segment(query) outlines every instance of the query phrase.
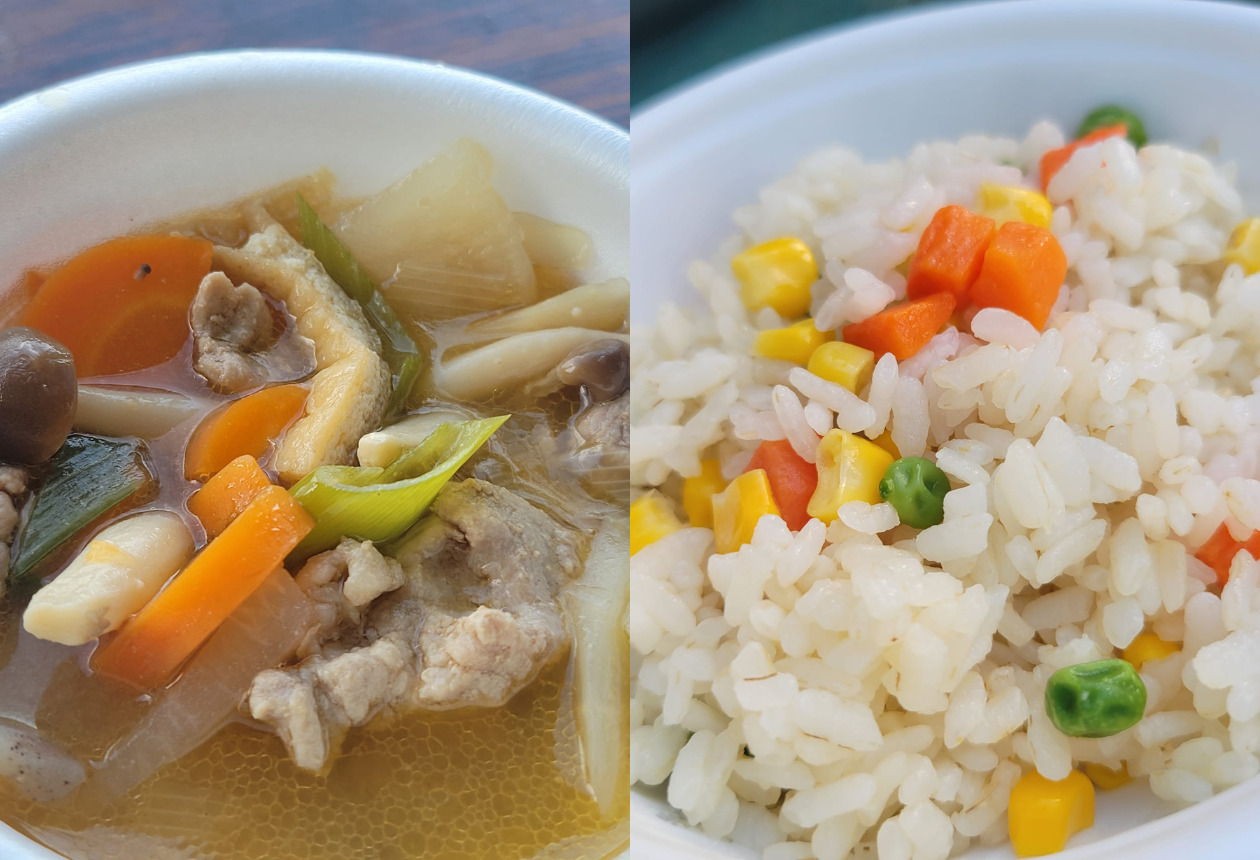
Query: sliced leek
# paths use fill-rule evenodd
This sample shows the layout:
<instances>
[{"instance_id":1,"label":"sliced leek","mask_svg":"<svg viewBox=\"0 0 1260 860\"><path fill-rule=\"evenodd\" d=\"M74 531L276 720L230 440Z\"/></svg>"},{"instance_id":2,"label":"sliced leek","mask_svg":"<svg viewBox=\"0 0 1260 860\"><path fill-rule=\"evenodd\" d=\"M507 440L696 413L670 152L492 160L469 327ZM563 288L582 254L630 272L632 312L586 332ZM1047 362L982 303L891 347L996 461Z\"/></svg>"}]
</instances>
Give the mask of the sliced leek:
<instances>
[{"instance_id":1,"label":"sliced leek","mask_svg":"<svg viewBox=\"0 0 1260 860\"><path fill-rule=\"evenodd\" d=\"M302 558L333 547L345 536L377 542L387 541L400 535L420 517L455 473L509 417L500 417L442 424L421 444L399 457L387 467L322 466L316 469L289 491L316 520L316 526L294 551L294 558Z\"/></svg>"},{"instance_id":2,"label":"sliced leek","mask_svg":"<svg viewBox=\"0 0 1260 860\"><path fill-rule=\"evenodd\" d=\"M152 481L144 460L145 449L141 443L72 433L51 461L46 479L36 494L29 518L19 535L17 547L10 569L10 581L22 582L28 578L37 565L55 549L97 518Z\"/></svg>"}]
</instances>

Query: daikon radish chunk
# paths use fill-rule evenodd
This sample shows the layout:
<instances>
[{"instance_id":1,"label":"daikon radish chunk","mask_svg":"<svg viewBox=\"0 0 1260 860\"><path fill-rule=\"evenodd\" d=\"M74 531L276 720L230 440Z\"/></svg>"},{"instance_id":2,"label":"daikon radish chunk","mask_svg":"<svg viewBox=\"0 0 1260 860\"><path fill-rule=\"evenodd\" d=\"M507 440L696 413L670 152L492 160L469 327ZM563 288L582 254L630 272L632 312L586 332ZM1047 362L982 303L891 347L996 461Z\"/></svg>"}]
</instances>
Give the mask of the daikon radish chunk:
<instances>
[{"instance_id":1,"label":"daikon radish chunk","mask_svg":"<svg viewBox=\"0 0 1260 860\"><path fill-rule=\"evenodd\" d=\"M257 672L280 665L290 657L315 621L313 605L285 570L278 567L225 621L188 664L179 681L161 694L155 705L130 734L111 749L97 771L94 781L104 796L122 796L161 767L186 755L212 736L236 710Z\"/></svg>"},{"instance_id":2,"label":"daikon radish chunk","mask_svg":"<svg viewBox=\"0 0 1260 860\"><path fill-rule=\"evenodd\" d=\"M385 289L386 298L394 304L394 292L411 290L438 295L451 292L447 275L472 275L492 288L475 294L475 304L463 313L532 302L536 296L533 266L525 248L523 228L492 186L493 163L487 151L477 143L463 138L393 185L344 214L332 227L356 258ZM461 315L446 308L434 307L443 316Z\"/></svg>"},{"instance_id":3,"label":"daikon radish chunk","mask_svg":"<svg viewBox=\"0 0 1260 860\"><path fill-rule=\"evenodd\" d=\"M47 803L64 797L84 781L86 774L84 766L56 745L39 735L37 731L25 725L7 720L0 720L0 778L10 780L25 797L38 803Z\"/></svg>"},{"instance_id":4,"label":"daikon radish chunk","mask_svg":"<svg viewBox=\"0 0 1260 860\"><path fill-rule=\"evenodd\" d=\"M579 228L560 224L525 212L514 212L513 216L522 229L524 247L531 261L536 265L574 270L583 268L589 264L593 255L593 246L589 235Z\"/></svg>"}]
</instances>

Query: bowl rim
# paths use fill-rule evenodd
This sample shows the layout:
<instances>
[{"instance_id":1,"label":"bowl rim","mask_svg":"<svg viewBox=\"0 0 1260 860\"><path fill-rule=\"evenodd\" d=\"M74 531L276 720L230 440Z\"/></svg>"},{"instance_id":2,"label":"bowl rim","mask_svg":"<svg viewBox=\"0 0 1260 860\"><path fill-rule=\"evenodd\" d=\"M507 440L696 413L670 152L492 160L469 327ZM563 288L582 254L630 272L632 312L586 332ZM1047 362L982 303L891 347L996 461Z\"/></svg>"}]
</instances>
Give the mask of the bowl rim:
<instances>
[{"instance_id":1,"label":"bowl rim","mask_svg":"<svg viewBox=\"0 0 1260 860\"><path fill-rule=\"evenodd\" d=\"M1125 16L1153 21L1203 40L1225 32L1239 31L1260 40L1260 6L1219 0L1052 0L972 0L935 7L903 9L794 36L719 65L647 100L633 112L630 126L638 176L641 163L649 176L657 160L693 135L732 120L750 89L789 79L804 66L815 68L840 53L875 50L944 26L955 32L961 27L1018 22L1031 30L1039 23L1071 20L1074 27L1087 28L1089 20L1116 19ZM1260 794L1260 777L1252 777L1203 801L1056 854L1064 860L1096 860L1146 849L1152 859L1175 856L1172 852L1211 847L1243 852L1244 837L1251 835L1243 826ZM749 855L750 849L704 836L700 829L686 824L681 814L653 795L661 788L632 785L630 858L645 860L688 856L713 860ZM1230 838L1229 846L1204 837ZM632 206L640 200L632 186Z\"/></svg>"},{"instance_id":2,"label":"bowl rim","mask_svg":"<svg viewBox=\"0 0 1260 860\"><path fill-rule=\"evenodd\" d=\"M629 130L585 108L532 86L512 81L489 73L439 61L357 49L264 47L218 49L182 53L125 63L57 81L0 102L0 129L11 122L24 120L32 110L42 109L41 100L64 90L76 95L81 91L114 90L121 86L144 86L168 79L170 75L201 75L224 71L239 71L237 64L246 62L267 70L282 68L294 63L337 68L368 67L384 72L395 70L405 74L423 73L438 79L490 87L496 97L522 93L534 101L568 115L573 119L628 143Z\"/></svg>"},{"instance_id":3,"label":"bowl rim","mask_svg":"<svg viewBox=\"0 0 1260 860\"><path fill-rule=\"evenodd\" d=\"M393 76L417 86L459 92L495 108L522 105L530 116L551 119L566 131L557 145L569 148L580 144L607 165L608 188L628 199L630 150L628 129L577 105L534 88L493 75L442 62L359 50L287 48L250 48L191 52L128 63L72 77L30 91L0 103L0 144L27 145L22 135L59 123L73 122L106 100L128 104L162 98L173 90L191 86L205 86L207 80L220 79L226 88L239 87L254 76L274 79L296 71L299 75L355 71L365 79L378 81ZM0 855L28 860L64 860L64 856L6 822L0 822Z\"/></svg>"},{"instance_id":4,"label":"bowl rim","mask_svg":"<svg viewBox=\"0 0 1260 860\"><path fill-rule=\"evenodd\" d=\"M778 75L807 59L815 59L835 49L850 50L865 42L883 41L894 31L907 35L946 22L986 23L1008 16L1062 18L1122 13L1145 17L1164 16L1190 26L1202 26L1208 18L1216 25L1230 27L1241 23L1260 24L1260 7L1247 0L964 0L925 7L905 7L831 25L786 38L722 62L655 95L636 106L631 117L631 133L638 139L660 134L659 126L677 123L689 115L709 113L711 101L720 96L728 98L753 82Z\"/></svg>"}]
</instances>

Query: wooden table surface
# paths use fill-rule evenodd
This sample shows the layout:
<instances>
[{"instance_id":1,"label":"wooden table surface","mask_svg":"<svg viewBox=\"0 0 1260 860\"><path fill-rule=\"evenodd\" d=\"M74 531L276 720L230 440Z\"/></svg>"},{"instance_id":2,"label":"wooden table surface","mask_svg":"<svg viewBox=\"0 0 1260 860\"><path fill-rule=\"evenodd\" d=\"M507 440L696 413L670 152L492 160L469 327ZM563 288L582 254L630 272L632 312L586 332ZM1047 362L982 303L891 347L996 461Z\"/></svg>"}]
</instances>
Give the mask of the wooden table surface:
<instances>
[{"instance_id":1,"label":"wooden table surface","mask_svg":"<svg viewBox=\"0 0 1260 860\"><path fill-rule=\"evenodd\" d=\"M629 117L629 0L309 0L295 3L282 0L0 0L0 102L75 76L126 63L195 51L266 47L305 47L361 50L435 60L479 70L550 93L625 126Z\"/></svg>"}]
</instances>

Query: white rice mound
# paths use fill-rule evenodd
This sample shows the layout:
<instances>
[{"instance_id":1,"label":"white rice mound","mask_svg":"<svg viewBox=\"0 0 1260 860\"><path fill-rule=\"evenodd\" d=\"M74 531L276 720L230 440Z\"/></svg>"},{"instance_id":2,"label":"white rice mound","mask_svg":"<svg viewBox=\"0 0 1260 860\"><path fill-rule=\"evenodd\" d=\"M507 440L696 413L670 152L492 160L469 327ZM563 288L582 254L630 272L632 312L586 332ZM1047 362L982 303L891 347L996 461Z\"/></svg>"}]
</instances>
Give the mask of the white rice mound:
<instances>
[{"instance_id":1,"label":"white rice mound","mask_svg":"<svg viewBox=\"0 0 1260 860\"><path fill-rule=\"evenodd\" d=\"M750 355L755 331L786 324L769 309L750 313L740 301L728 260L740 248L786 234L804 239L824 264L812 307L819 326L831 328L872 315L905 291L900 267L939 206L973 204L981 181L1035 186L1039 156L1065 141L1060 129L1042 122L1022 141L979 137L917 146L905 160L869 164L845 148L820 150L734 215L743 235L689 272L706 308L663 307L656 327L633 336L632 483L677 498L682 477L699 474L701 458L718 457L728 479L743 470L759 440L786 438L811 461L818 436L834 425L873 437L887 428L902 454L933 458L952 480L943 523L920 532L900 525L890 506L850 503L829 528L815 520L795 534L777 517L762 517L750 545L716 555L709 529L683 528L632 557L632 780L647 786L668 783L667 800L705 833L761 848L766 860L879 856L883 860L940 860L970 845L1004 843L1009 789L1030 766L1054 780L1089 761L1127 770L1165 801L1190 804L1260 772L1260 566L1240 553L1224 590L1193 553L1223 521L1241 538L1260 525L1260 279L1219 261L1229 232L1245 213L1231 173L1193 152L1113 138L1077 152L1049 186L1053 229L1070 261L1066 284L1044 333L1004 310L977 312L967 334L950 327L908 362L882 358L867 389L854 397L799 368ZM1138 726L1107 739L1069 739L1056 730L1043 712L1044 683L1060 667L1119 654L1144 629L1181 644L1178 654L1143 666L1149 706Z\"/></svg>"}]
</instances>

